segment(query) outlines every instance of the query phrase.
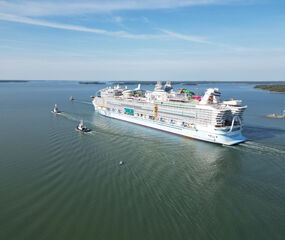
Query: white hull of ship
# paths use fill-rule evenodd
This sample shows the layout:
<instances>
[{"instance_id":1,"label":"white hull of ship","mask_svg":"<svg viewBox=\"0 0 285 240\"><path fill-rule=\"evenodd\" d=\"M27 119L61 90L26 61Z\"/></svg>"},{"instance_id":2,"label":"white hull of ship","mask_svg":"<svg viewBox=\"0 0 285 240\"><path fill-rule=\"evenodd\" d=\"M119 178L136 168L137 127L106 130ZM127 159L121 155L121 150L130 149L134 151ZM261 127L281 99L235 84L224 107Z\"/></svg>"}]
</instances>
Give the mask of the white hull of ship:
<instances>
[{"instance_id":1,"label":"white hull of ship","mask_svg":"<svg viewBox=\"0 0 285 240\"><path fill-rule=\"evenodd\" d=\"M229 133L215 130L209 130L209 128L203 127L193 127L193 128L178 126L174 124L170 124L163 122L152 120L145 119L125 114L113 112L94 105L97 112L102 115L107 117L116 119L147 127L178 135L199 140L220 144L225 145L234 145L246 141L246 138L242 135L241 130L233 131Z\"/></svg>"}]
</instances>

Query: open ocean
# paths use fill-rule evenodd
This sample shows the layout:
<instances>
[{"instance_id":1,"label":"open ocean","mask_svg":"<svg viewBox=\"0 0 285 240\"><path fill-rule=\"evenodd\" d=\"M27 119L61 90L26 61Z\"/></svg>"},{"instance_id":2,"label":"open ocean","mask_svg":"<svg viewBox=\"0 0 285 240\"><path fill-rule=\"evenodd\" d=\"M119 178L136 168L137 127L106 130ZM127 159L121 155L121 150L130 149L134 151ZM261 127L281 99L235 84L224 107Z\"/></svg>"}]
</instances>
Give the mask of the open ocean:
<instances>
[{"instance_id":1,"label":"open ocean","mask_svg":"<svg viewBox=\"0 0 285 240\"><path fill-rule=\"evenodd\" d=\"M264 118L264 114L279 113L285 109L285 94L271 93L253 88L253 84L222 83L218 84L200 84L196 86L185 86L190 90L202 92L209 87L219 87L222 93L222 97L242 99L246 105L244 134L250 141L239 145L228 147L181 137L104 117L94 112L90 96L107 85L83 85L70 81L32 81L25 83L0 83L0 239L7 240L77 240L81 239L112 240L146 240L215 239L219 240L240 239L285 239L285 120ZM90 134L83 134L74 130L80 119L94 131ZM56 102L64 113L56 116L50 112ZM78 101L71 102L68 100L71 95ZM126 162L123 166L119 166L120 161ZM153 86L142 86L152 90ZM176 89L182 85L173 85Z\"/></svg>"}]
</instances>

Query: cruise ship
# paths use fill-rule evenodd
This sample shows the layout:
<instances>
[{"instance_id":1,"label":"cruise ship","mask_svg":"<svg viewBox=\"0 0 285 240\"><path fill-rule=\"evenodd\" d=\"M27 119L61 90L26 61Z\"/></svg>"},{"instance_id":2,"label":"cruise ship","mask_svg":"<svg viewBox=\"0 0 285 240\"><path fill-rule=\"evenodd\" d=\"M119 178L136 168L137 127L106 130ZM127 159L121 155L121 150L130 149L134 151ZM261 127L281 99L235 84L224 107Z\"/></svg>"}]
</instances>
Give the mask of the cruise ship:
<instances>
[{"instance_id":1,"label":"cruise ship","mask_svg":"<svg viewBox=\"0 0 285 240\"><path fill-rule=\"evenodd\" d=\"M118 85L113 87L108 87L97 92L92 102L97 112L102 115L112 118L147 127L199 140L226 145L236 145L247 140L242 134L243 120L243 112L248 107L243 105L241 100L230 99L226 101L221 99L221 94L218 88L208 88L202 97L184 88L180 88L175 92L169 81L163 86L161 82L157 82L153 91L141 89L141 85L134 89L123 88Z\"/></svg>"}]
</instances>

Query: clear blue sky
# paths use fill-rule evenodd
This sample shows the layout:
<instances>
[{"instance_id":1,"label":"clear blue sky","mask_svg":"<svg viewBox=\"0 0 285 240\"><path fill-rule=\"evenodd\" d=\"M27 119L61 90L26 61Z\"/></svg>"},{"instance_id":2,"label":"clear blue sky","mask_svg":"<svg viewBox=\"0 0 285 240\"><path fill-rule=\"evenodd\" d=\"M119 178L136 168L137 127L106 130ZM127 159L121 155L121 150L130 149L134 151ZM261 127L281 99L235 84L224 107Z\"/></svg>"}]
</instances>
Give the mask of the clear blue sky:
<instances>
[{"instance_id":1,"label":"clear blue sky","mask_svg":"<svg viewBox=\"0 0 285 240\"><path fill-rule=\"evenodd\" d=\"M40 1L16 0L0 0L0 79L87 80L221 80L285 80L285 0L132 0L44 0Z\"/></svg>"}]
</instances>

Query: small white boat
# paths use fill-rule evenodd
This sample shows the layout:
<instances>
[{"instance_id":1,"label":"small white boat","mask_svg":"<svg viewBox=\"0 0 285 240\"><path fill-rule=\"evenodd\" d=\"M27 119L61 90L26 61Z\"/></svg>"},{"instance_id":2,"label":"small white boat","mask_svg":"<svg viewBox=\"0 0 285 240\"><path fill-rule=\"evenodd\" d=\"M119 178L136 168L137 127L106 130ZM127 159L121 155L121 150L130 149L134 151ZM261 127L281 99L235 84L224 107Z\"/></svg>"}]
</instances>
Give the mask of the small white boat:
<instances>
[{"instance_id":1,"label":"small white boat","mask_svg":"<svg viewBox=\"0 0 285 240\"><path fill-rule=\"evenodd\" d=\"M75 100L74 99L72 96L68 99L71 101Z\"/></svg>"},{"instance_id":2,"label":"small white boat","mask_svg":"<svg viewBox=\"0 0 285 240\"><path fill-rule=\"evenodd\" d=\"M76 128L77 131L84 132L85 133L93 131L92 130L88 128L83 125L83 120L81 120L79 124Z\"/></svg>"},{"instance_id":3,"label":"small white boat","mask_svg":"<svg viewBox=\"0 0 285 240\"><path fill-rule=\"evenodd\" d=\"M55 104L54 108L51 112L56 114L60 114L62 112L58 110L57 104Z\"/></svg>"}]
</instances>

